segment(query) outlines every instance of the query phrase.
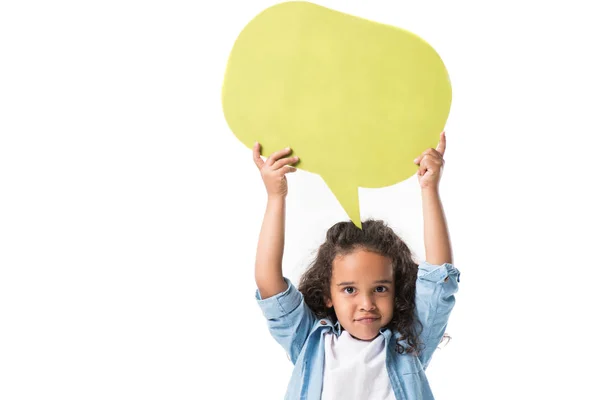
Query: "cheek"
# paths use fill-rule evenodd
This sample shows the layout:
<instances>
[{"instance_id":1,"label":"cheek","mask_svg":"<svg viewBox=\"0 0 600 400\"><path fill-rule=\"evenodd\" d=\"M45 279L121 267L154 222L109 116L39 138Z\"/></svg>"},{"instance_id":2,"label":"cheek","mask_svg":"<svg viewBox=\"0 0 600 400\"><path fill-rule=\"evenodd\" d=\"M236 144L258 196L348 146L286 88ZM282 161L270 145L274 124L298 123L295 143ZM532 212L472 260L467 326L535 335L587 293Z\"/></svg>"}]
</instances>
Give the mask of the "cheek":
<instances>
[{"instance_id":1,"label":"cheek","mask_svg":"<svg viewBox=\"0 0 600 400\"><path fill-rule=\"evenodd\" d=\"M389 311L393 310L394 306L394 297L392 296L382 299L380 306L380 307L385 309L388 311Z\"/></svg>"},{"instance_id":2,"label":"cheek","mask_svg":"<svg viewBox=\"0 0 600 400\"><path fill-rule=\"evenodd\" d=\"M342 314L346 313L351 310L352 306L352 302L347 299L346 299L341 296L335 296L334 299L334 305L336 312L337 313Z\"/></svg>"}]
</instances>

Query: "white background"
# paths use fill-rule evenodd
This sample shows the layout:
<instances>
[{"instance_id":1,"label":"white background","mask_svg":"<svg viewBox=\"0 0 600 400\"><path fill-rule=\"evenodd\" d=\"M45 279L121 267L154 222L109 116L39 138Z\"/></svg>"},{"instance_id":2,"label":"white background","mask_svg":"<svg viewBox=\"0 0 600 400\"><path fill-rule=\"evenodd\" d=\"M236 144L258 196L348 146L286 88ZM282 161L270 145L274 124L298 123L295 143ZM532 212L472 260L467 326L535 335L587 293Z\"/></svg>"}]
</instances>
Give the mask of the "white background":
<instances>
[{"instance_id":1,"label":"white background","mask_svg":"<svg viewBox=\"0 0 600 400\"><path fill-rule=\"evenodd\" d=\"M0 4L0 399L282 399L293 366L270 335L254 297L254 254L267 196L249 151L229 130L222 113L220 92L229 51L243 26L274 1L124 1L5 1ZM592 2L474 1L322 1L318 4L372 20L403 27L423 37L438 51L450 72L454 99L447 127L448 147L441 189L453 243L456 266L462 271L461 286L448 329L453 338L447 347L436 352L427 374L437 399L598 399L600 392L597 381L598 259L598 134L599 96L598 25ZM319 176L301 171L290 176L284 272L296 284L329 226L347 216ZM414 177L389 188L360 190L362 217L384 218L407 241L419 258L424 256L419 188Z\"/></svg>"}]
</instances>

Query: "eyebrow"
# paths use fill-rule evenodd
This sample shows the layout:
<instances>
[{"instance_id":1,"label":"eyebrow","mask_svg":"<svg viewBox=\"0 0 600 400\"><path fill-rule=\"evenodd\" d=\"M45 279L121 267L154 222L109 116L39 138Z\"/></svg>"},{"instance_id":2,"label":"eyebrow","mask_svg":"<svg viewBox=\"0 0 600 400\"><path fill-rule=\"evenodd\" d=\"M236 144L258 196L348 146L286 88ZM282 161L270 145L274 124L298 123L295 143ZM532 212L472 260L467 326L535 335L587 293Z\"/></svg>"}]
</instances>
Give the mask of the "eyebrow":
<instances>
[{"instance_id":1,"label":"eyebrow","mask_svg":"<svg viewBox=\"0 0 600 400\"><path fill-rule=\"evenodd\" d=\"M390 280L385 279L383 280L378 280L373 283L378 284L380 284L385 283L390 284L394 283ZM352 285L356 283L354 282L340 282L342 283L338 283L337 286L350 285Z\"/></svg>"}]
</instances>

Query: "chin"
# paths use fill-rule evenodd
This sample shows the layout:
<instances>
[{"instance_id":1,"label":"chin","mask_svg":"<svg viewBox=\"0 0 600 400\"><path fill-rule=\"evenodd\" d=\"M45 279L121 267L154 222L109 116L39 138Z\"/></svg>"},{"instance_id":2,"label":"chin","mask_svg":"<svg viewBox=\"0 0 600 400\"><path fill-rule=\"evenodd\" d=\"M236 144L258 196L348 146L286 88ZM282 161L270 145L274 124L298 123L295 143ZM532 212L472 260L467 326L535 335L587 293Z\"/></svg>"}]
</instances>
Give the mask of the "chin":
<instances>
[{"instance_id":1,"label":"chin","mask_svg":"<svg viewBox=\"0 0 600 400\"><path fill-rule=\"evenodd\" d=\"M367 341L371 341L376 338L379 334L379 332L376 333L378 334L373 335L368 337L360 338L360 340Z\"/></svg>"},{"instance_id":2,"label":"chin","mask_svg":"<svg viewBox=\"0 0 600 400\"><path fill-rule=\"evenodd\" d=\"M357 339L365 341L370 341L376 338L379 334L378 328L375 332L367 334L363 333L357 333L359 332L354 333L350 332L351 336Z\"/></svg>"}]
</instances>

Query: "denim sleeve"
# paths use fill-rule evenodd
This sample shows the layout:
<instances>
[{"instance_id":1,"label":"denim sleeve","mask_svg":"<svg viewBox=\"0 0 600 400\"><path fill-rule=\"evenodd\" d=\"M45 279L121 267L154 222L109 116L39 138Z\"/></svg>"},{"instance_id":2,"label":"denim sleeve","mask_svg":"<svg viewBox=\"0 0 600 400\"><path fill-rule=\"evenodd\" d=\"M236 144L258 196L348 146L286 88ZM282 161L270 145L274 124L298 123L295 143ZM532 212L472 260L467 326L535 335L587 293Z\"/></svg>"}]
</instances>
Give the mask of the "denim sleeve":
<instances>
[{"instance_id":1,"label":"denim sleeve","mask_svg":"<svg viewBox=\"0 0 600 400\"><path fill-rule=\"evenodd\" d=\"M424 346L421 351L419 357L424 369L426 369L436 348L439 344L445 332L449 317L455 303L454 295L458 290L458 285L460 273L452 264L446 263L438 266L424 262L419 266L416 284L416 310L418 318L424 327L419 337Z\"/></svg>"},{"instance_id":2,"label":"denim sleeve","mask_svg":"<svg viewBox=\"0 0 600 400\"><path fill-rule=\"evenodd\" d=\"M263 300L258 289L256 291L255 297L266 319L269 330L274 339L284 348L294 365L312 328L317 319L313 312L305 303L302 295L288 279L284 278L288 286L287 290Z\"/></svg>"}]
</instances>

